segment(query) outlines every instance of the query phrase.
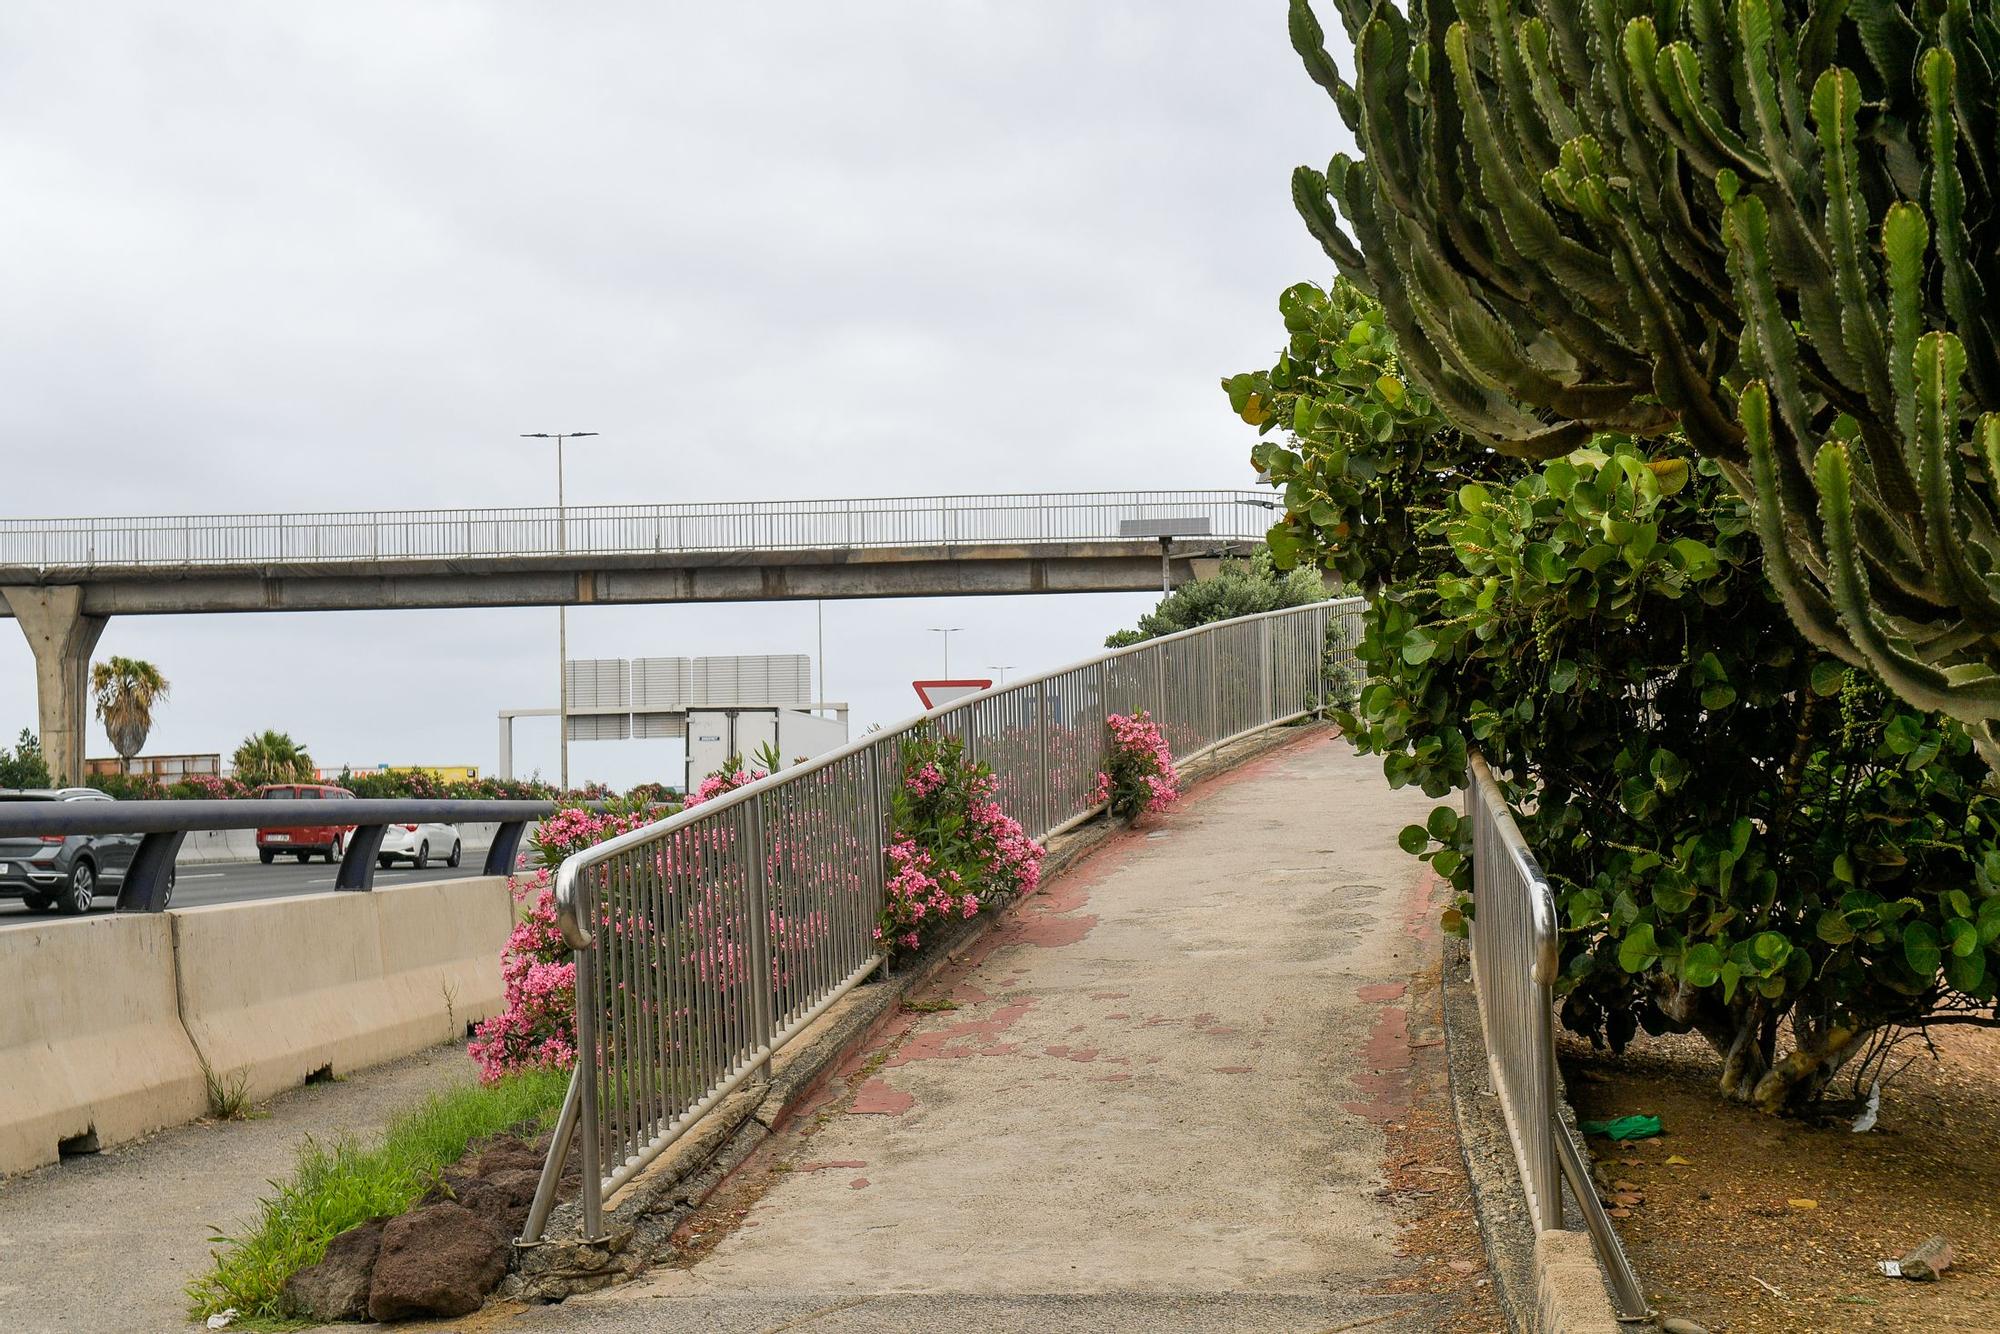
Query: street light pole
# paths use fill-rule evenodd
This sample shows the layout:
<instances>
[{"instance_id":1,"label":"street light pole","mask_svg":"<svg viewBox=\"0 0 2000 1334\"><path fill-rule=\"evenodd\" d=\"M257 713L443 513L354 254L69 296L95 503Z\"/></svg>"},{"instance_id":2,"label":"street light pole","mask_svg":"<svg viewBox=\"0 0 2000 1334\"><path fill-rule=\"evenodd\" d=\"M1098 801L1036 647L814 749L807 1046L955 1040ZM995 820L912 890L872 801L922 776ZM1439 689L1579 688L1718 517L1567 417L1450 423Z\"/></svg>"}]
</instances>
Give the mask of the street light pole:
<instances>
[{"instance_id":1,"label":"street light pole","mask_svg":"<svg viewBox=\"0 0 2000 1334\"><path fill-rule=\"evenodd\" d=\"M951 680L949 649L949 637L952 632L962 631L965 627L930 627L930 632L939 633L943 636L943 679Z\"/></svg>"},{"instance_id":2,"label":"street light pole","mask_svg":"<svg viewBox=\"0 0 2000 1334\"><path fill-rule=\"evenodd\" d=\"M997 672L999 676L996 684L1004 687L1006 683L1006 673L1018 665L989 665L987 670Z\"/></svg>"},{"instance_id":3,"label":"street light pole","mask_svg":"<svg viewBox=\"0 0 2000 1334\"><path fill-rule=\"evenodd\" d=\"M564 795L570 790L566 628L567 601L558 603L558 714L560 745L560 785ZM563 433L523 433L522 438L556 440L557 458L558 502L557 509L558 555L566 555L566 504L564 484L564 447L566 439L597 436L598 432L567 432Z\"/></svg>"}]
</instances>

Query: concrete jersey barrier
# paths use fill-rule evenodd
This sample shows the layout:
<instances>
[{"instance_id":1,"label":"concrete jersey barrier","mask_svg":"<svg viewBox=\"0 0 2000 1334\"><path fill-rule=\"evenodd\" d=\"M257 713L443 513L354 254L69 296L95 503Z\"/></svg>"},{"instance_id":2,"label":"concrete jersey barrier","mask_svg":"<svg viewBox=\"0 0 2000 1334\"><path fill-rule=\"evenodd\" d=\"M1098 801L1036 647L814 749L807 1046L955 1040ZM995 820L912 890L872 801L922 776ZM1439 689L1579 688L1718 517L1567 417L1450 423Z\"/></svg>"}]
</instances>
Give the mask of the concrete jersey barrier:
<instances>
[{"instance_id":1,"label":"concrete jersey barrier","mask_svg":"<svg viewBox=\"0 0 2000 1334\"><path fill-rule=\"evenodd\" d=\"M173 923L180 1017L196 1050L228 1088L240 1082L247 1097L260 1101L317 1077L341 1074L413 1053L462 1034L464 1022L494 1012L500 995L499 956L512 923L512 902L503 877L394 887L369 893L336 892L176 910L166 915Z\"/></svg>"},{"instance_id":2,"label":"concrete jersey barrier","mask_svg":"<svg viewBox=\"0 0 2000 1334\"><path fill-rule=\"evenodd\" d=\"M481 877L468 880L422 882L373 891L379 914L385 980L399 1013L412 1016L429 1014L438 1025L422 1046L468 1036L468 1027L504 1009L500 956L516 922L515 905L506 877Z\"/></svg>"},{"instance_id":3,"label":"concrete jersey barrier","mask_svg":"<svg viewBox=\"0 0 2000 1334\"><path fill-rule=\"evenodd\" d=\"M54 921L0 931L0 974L9 992L0 1008L0 1175L56 1163L65 1147L88 1152L201 1116L207 1108L203 1071L177 1009L172 922L161 914L115 914L77 921Z\"/></svg>"}]
</instances>

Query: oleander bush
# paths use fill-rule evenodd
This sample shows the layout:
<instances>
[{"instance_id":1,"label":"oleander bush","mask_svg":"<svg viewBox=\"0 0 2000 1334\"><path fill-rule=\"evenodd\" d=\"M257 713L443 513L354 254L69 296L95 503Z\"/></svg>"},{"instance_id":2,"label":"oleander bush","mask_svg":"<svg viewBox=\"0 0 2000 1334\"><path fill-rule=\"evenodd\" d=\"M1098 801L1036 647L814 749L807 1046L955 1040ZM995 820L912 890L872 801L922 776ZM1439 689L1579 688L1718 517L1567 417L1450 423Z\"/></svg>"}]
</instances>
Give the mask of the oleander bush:
<instances>
[{"instance_id":1,"label":"oleander bush","mask_svg":"<svg viewBox=\"0 0 2000 1334\"><path fill-rule=\"evenodd\" d=\"M1043 851L994 798L998 787L989 767L966 758L961 740L925 726L901 744L902 781L893 794L888 893L874 935L887 955L919 950L949 923L970 918L1038 885Z\"/></svg>"},{"instance_id":2,"label":"oleander bush","mask_svg":"<svg viewBox=\"0 0 2000 1334\"><path fill-rule=\"evenodd\" d=\"M1180 797L1180 778L1167 740L1145 709L1130 716L1113 714L1106 719L1110 735L1106 769L1098 773L1093 801L1105 803L1112 818L1132 822L1142 814L1166 810Z\"/></svg>"},{"instance_id":3,"label":"oleander bush","mask_svg":"<svg viewBox=\"0 0 2000 1334\"><path fill-rule=\"evenodd\" d=\"M488 1083L525 1070L570 1070L577 1060L575 955L557 928L553 875L565 857L649 822L645 813L612 814L569 805L537 826L531 843L536 866L524 882L517 874L511 882L516 902L525 905L502 953L503 1010L480 1023L467 1049Z\"/></svg>"}]
</instances>

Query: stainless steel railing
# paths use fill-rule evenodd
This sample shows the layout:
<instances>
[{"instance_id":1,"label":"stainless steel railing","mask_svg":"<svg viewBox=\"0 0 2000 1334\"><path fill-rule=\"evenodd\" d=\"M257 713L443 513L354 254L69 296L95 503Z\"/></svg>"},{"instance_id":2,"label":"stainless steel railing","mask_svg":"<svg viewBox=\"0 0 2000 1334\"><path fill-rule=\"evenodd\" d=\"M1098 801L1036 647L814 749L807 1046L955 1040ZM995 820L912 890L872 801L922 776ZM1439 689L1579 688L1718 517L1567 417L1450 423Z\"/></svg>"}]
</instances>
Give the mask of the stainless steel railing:
<instances>
[{"instance_id":1,"label":"stainless steel railing","mask_svg":"<svg viewBox=\"0 0 2000 1334\"><path fill-rule=\"evenodd\" d=\"M1177 762L1190 761L1238 737L1309 714L1324 705L1322 659L1333 622L1349 623L1338 643L1353 644L1361 603L1351 598L1242 618L1163 637L965 698L567 858L556 876L557 921L576 954L579 1062L522 1242L539 1241L572 1143L583 1160L582 1216L587 1236L601 1235L603 1202L732 1092L767 1071L771 1056L877 967L873 931L883 900L892 793L903 779L900 746L922 725L956 736L995 773L998 802L1042 842L1097 813L1095 781L1105 762L1108 714L1148 711L1161 726Z\"/></svg>"},{"instance_id":2,"label":"stainless steel railing","mask_svg":"<svg viewBox=\"0 0 2000 1334\"><path fill-rule=\"evenodd\" d=\"M72 569L351 563L409 560L797 550L1122 540L1138 530L1238 541L1260 539L1268 525L1270 501L1262 492L1185 490L595 506L92 518L0 519L0 568Z\"/></svg>"},{"instance_id":3,"label":"stainless steel railing","mask_svg":"<svg viewBox=\"0 0 2000 1334\"><path fill-rule=\"evenodd\" d=\"M1506 1120L1533 1226L1539 1231L1565 1229L1562 1185L1566 1181L1608 1276L1621 1318L1642 1319L1649 1311L1636 1276L1608 1218L1567 1124L1559 1116L1554 1047L1554 986L1559 974L1559 926L1551 888L1523 837L1486 762L1476 754L1470 758L1465 812L1471 828L1474 899L1470 936L1472 968L1492 1077Z\"/></svg>"}]
</instances>

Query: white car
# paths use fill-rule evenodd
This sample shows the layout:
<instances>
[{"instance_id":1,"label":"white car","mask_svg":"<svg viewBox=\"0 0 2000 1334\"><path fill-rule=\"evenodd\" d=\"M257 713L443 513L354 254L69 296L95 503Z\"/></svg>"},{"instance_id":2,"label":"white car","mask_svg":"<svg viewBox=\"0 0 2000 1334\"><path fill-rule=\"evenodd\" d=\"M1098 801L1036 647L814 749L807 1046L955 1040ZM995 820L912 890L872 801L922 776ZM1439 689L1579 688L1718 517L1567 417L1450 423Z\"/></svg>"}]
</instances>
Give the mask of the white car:
<instances>
[{"instance_id":1,"label":"white car","mask_svg":"<svg viewBox=\"0 0 2000 1334\"><path fill-rule=\"evenodd\" d=\"M387 825L378 855L378 864L385 868L404 860L419 869L425 868L434 860L442 860L448 867L459 867L462 855L462 845L456 826L440 823L401 823Z\"/></svg>"}]
</instances>

